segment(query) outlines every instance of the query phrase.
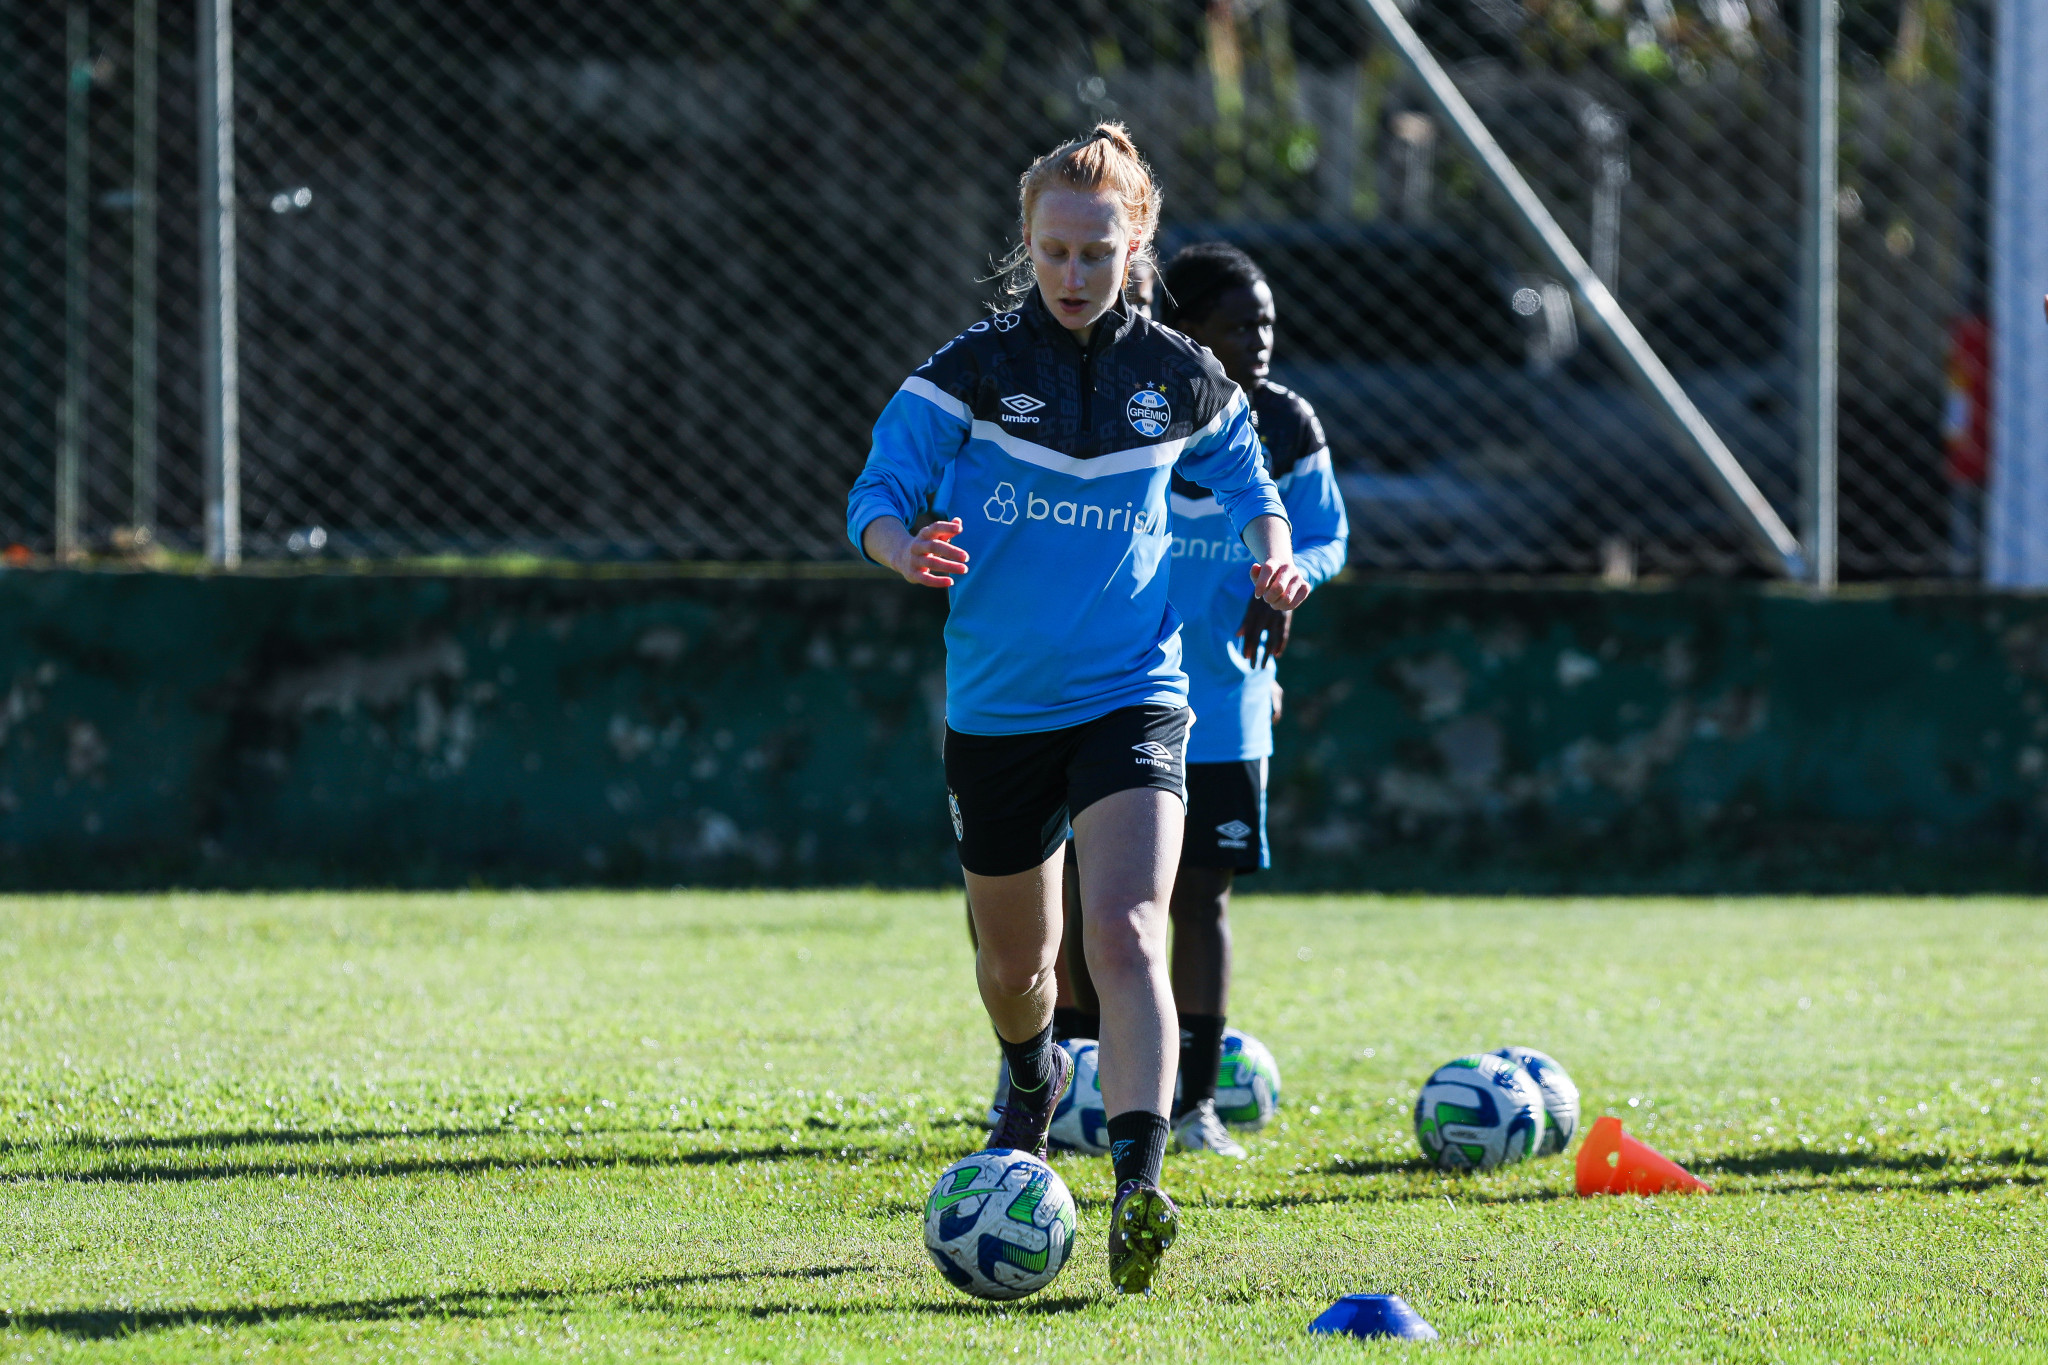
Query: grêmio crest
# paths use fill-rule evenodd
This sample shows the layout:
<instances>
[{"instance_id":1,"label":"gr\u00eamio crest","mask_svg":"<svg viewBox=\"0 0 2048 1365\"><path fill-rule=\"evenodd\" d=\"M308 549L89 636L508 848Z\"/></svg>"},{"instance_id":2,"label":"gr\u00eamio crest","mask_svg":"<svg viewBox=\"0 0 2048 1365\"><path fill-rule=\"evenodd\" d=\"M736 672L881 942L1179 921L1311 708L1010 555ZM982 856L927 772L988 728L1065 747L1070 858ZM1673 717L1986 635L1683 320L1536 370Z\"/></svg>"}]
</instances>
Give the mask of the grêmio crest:
<instances>
[{"instance_id":1,"label":"gr\u00eamio crest","mask_svg":"<svg viewBox=\"0 0 2048 1365\"><path fill-rule=\"evenodd\" d=\"M1127 404L1127 418L1140 434L1151 439L1164 434L1171 422L1171 407L1165 394L1160 387L1148 387L1137 390Z\"/></svg>"}]
</instances>

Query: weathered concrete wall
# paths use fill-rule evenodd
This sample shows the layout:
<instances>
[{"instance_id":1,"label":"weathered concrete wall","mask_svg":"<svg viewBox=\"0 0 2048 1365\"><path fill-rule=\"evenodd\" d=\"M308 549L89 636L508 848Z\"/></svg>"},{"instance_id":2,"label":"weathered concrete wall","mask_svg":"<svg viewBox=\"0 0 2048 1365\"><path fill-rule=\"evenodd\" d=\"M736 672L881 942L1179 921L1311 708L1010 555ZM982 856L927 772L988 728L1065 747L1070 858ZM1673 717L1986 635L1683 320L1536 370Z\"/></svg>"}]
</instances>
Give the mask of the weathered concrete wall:
<instances>
[{"instance_id":1,"label":"weathered concrete wall","mask_svg":"<svg viewBox=\"0 0 2048 1365\"><path fill-rule=\"evenodd\" d=\"M1323 885L1555 889L1974 888L2040 886L2048 872L2048 600L1965 592L1851 592L1830 602L1750 585L1619 591L1377 586L1337 588L1312 605L1301 649L1285 662L1293 715L1280 744L1276 820L1288 880Z\"/></svg>"},{"instance_id":2,"label":"weathered concrete wall","mask_svg":"<svg viewBox=\"0 0 2048 1365\"><path fill-rule=\"evenodd\" d=\"M734 881L935 883L955 879L937 760L942 710L941 598L875 576L785 577L643 579L348 576L198 578L137 573L0 574L0 884L17 887ZM1304 612L1284 674L1289 693L1275 775L1276 886L1498 888L2015 887L2048 884L2048 600L1960 593L1858 594L1828 602L1737 584L1636 591L1350 583L1325 589Z\"/></svg>"}]
</instances>

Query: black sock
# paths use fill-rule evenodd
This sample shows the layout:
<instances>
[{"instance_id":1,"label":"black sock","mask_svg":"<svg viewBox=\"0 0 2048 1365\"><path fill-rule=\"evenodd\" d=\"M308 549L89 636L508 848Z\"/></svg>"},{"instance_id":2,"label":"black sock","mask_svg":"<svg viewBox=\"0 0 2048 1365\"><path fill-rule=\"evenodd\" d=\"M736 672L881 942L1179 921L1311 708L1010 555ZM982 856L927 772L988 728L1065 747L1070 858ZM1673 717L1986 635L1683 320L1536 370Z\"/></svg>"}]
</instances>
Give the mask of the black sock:
<instances>
[{"instance_id":1,"label":"black sock","mask_svg":"<svg viewBox=\"0 0 2048 1365\"><path fill-rule=\"evenodd\" d=\"M1080 1039L1099 1040L1100 1016L1073 1006L1055 1008L1053 1016L1054 1041L1064 1041Z\"/></svg>"},{"instance_id":2,"label":"black sock","mask_svg":"<svg viewBox=\"0 0 2048 1365\"><path fill-rule=\"evenodd\" d=\"M1170 1130L1167 1120L1163 1116L1147 1111L1136 1110L1109 1117L1107 1128L1116 1184L1120 1188L1126 1180L1141 1179L1159 1185Z\"/></svg>"},{"instance_id":3,"label":"black sock","mask_svg":"<svg viewBox=\"0 0 2048 1365\"><path fill-rule=\"evenodd\" d=\"M997 1037L1009 1066L1013 1091L1036 1092L1049 1084L1054 1070L1050 1055L1053 1045L1053 1027L1049 1024L1032 1038L1019 1043Z\"/></svg>"},{"instance_id":4,"label":"black sock","mask_svg":"<svg viewBox=\"0 0 2048 1365\"><path fill-rule=\"evenodd\" d=\"M1213 1099L1220 1065L1226 1017L1222 1015L1200 1015L1183 1013L1178 1016L1181 1041L1181 1097L1175 1108L1175 1117L1186 1113L1202 1101Z\"/></svg>"}]
</instances>

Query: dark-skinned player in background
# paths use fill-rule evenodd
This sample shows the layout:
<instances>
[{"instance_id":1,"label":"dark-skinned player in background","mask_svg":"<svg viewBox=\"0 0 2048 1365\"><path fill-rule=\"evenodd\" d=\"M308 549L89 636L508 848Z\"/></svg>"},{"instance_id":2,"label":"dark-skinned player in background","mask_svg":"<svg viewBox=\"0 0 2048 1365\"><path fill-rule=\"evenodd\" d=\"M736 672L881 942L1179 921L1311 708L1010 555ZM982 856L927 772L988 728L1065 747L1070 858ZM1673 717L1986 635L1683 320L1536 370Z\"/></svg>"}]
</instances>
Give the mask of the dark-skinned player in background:
<instances>
[{"instance_id":1,"label":"dark-skinned player in background","mask_svg":"<svg viewBox=\"0 0 2048 1365\"><path fill-rule=\"evenodd\" d=\"M1292 614L1268 608L1249 588L1244 550L1229 535L1213 495L1177 480L1170 495L1171 560L1169 598L1182 620L1183 663L1197 720L1188 740L1188 822L1169 913L1172 925L1171 977L1181 1035L1181 1090L1173 1118L1176 1146L1233 1157L1246 1153L1215 1115L1214 1094L1228 1012L1231 954L1228 905L1236 876L1270 866L1265 795L1274 721L1281 710L1275 663L1287 646ZM1185 248L1165 267L1160 319L1209 350L1250 399L1265 458L1294 526L1296 563L1313 586L1339 573L1347 557L1348 523L1320 423L1307 401L1268 378L1278 316L1272 291L1257 263L1234 246L1213 241ZM1054 1030L1061 1039L1099 1037L1096 997L1084 958L1065 953ZM1067 916L1078 920L1080 891L1068 877Z\"/></svg>"}]
</instances>

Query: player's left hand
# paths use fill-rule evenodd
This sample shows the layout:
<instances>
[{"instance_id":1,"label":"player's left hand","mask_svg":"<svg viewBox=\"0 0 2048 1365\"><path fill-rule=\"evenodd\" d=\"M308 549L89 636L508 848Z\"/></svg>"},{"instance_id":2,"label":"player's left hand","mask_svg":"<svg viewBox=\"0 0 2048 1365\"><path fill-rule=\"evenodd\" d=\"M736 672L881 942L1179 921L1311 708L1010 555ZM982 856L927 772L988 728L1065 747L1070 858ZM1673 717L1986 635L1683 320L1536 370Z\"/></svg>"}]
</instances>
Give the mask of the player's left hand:
<instances>
[{"instance_id":1,"label":"player's left hand","mask_svg":"<svg viewBox=\"0 0 2048 1365\"><path fill-rule=\"evenodd\" d=\"M1258 598L1277 610L1290 611L1300 606L1309 594L1310 585L1290 557L1285 560L1276 560L1252 565L1250 571Z\"/></svg>"},{"instance_id":2,"label":"player's left hand","mask_svg":"<svg viewBox=\"0 0 2048 1365\"><path fill-rule=\"evenodd\" d=\"M1267 660L1279 658L1286 649L1291 629L1291 612L1275 609L1257 596L1248 603L1242 623L1237 634L1241 637L1244 656L1254 669L1262 667Z\"/></svg>"}]
</instances>

